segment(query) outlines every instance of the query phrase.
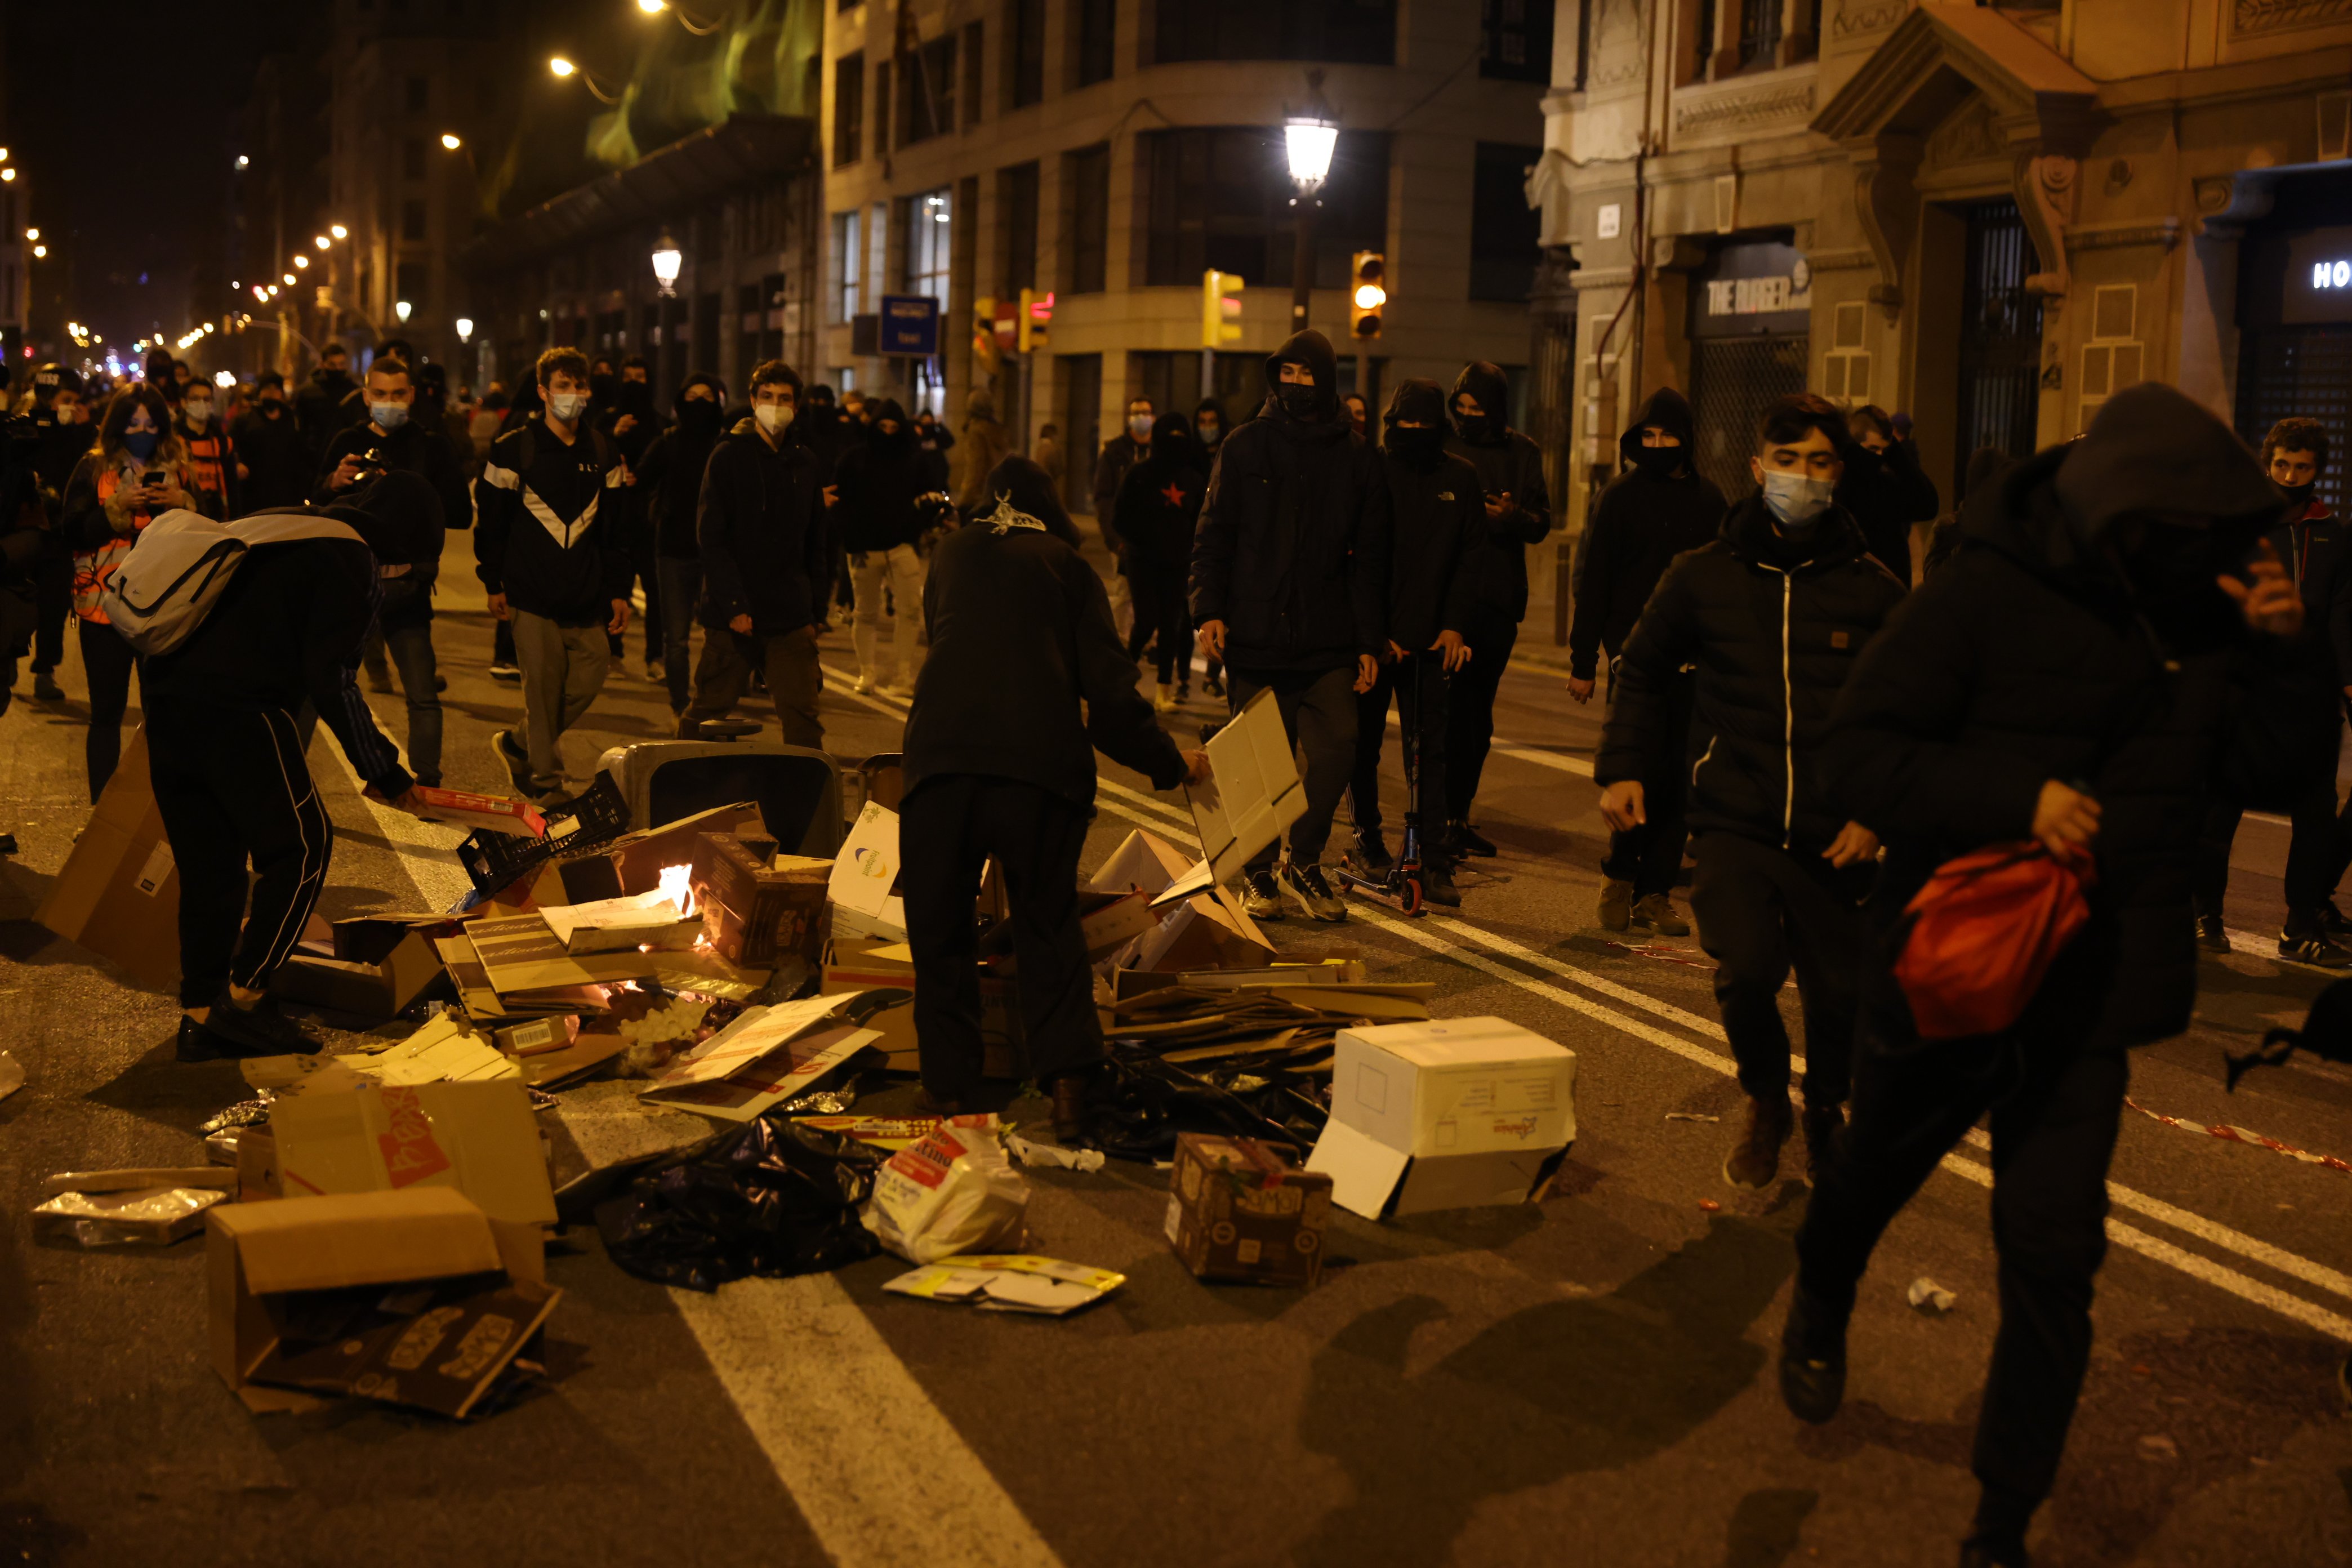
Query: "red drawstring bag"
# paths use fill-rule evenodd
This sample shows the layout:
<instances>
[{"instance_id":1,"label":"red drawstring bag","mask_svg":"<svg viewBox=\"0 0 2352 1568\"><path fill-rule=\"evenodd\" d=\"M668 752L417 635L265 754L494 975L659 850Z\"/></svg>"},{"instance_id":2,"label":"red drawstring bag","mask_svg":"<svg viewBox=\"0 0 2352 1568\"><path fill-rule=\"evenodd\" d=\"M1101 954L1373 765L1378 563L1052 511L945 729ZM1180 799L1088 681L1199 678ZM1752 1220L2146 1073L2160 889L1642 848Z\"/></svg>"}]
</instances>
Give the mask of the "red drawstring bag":
<instances>
[{"instance_id":1,"label":"red drawstring bag","mask_svg":"<svg viewBox=\"0 0 2352 1568\"><path fill-rule=\"evenodd\" d=\"M2050 964L2089 918L2085 889L2095 880L2092 868L2059 862L2039 842L2022 841L1991 846L1941 865L1906 908L1913 921L1893 973L1909 1002L1917 1033L1926 1039L1953 1039L1998 1032L2012 1026L2033 998Z\"/></svg>"}]
</instances>

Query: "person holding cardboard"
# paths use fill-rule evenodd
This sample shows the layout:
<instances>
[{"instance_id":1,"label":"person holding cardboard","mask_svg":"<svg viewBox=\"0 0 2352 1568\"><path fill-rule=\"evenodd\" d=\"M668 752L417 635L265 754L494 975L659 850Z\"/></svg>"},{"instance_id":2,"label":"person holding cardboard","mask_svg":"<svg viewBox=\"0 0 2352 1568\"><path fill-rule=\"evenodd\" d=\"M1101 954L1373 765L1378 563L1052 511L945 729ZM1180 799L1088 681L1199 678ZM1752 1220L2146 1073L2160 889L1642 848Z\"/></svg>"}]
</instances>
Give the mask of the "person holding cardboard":
<instances>
[{"instance_id":1,"label":"person holding cardboard","mask_svg":"<svg viewBox=\"0 0 2352 1568\"><path fill-rule=\"evenodd\" d=\"M983 1063L974 908L983 865L992 858L1003 874L1010 911L1029 1070L1052 1093L1056 1136L1076 1136L1104 1048L1076 899L1077 869L1096 794L1095 748L1147 775L1158 789L1208 780L1207 753L1181 752L1159 724L1116 632L1103 581L1077 552L1077 534L1042 468L1018 456L1002 461L985 480L992 503L937 547L924 587L923 611L933 651L918 678L904 737L900 885L916 972L915 1014L923 1089L935 1106L952 1115L979 1083Z\"/></svg>"}]
</instances>

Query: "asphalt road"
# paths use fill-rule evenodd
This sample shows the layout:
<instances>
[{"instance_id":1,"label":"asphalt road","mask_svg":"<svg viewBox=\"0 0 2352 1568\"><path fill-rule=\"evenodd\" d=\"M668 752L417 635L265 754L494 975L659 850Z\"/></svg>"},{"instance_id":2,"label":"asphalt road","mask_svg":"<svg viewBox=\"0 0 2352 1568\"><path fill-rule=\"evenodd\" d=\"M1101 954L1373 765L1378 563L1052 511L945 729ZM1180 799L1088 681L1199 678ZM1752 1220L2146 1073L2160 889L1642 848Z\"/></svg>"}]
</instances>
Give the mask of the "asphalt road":
<instances>
[{"instance_id":1,"label":"asphalt road","mask_svg":"<svg viewBox=\"0 0 2352 1568\"><path fill-rule=\"evenodd\" d=\"M1331 1274L1311 1293L1199 1284L1160 1239L1166 1175L1142 1167L1030 1174L1034 1248L1129 1274L1120 1295L1069 1321L991 1316L883 1295L896 1259L696 1296L628 1278L577 1231L555 1249L550 1383L515 1407L467 1426L356 1404L313 1416L252 1417L223 1389L205 1359L202 1244L133 1254L33 1243L25 1214L52 1171L197 1160L196 1124L245 1092L233 1067L173 1062L173 1006L29 920L87 813L79 666L62 675L74 701L0 720L0 782L22 848L0 871L0 1040L29 1075L0 1121L0 1552L26 1563L324 1563L1159 1564L1948 1564L1974 1500L1967 1456L1995 1314L1983 1146L1964 1145L1892 1228L1863 1288L1847 1408L1825 1428L1802 1428L1780 1407L1769 1372L1806 1190L1794 1160L1769 1194L1735 1193L1718 1175L1739 1102L1695 941L1611 940L1592 925L1602 834L1588 769L1598 713L1570 708L1537 650L1507 681L1479 821L1504 853L1464 879L1464 909L1416 922L1361 911L1342 934L1294 918L1269 930L1281 945L1361 944L1381 975L1437 982L1442 1016L1503 1015L1577 1051L1580 1142L1548 1202L1374 1224L1334 1214ZM2060 1485L2032 1536L2040 1564L2322 1564L2352 1561L2352 1436L2334 1373L2352 1337L2352 1173L2198 1129L2230 1124L2317 1155L2352 1156L2352 1074L2301 1064L2222 1094L2220 1048L2299 1016L2322 979L2261 956L2277 917L2279 830L2255 822L2242 837L2231 911L2246 950L2208 962L2197 1027L2139 1055L2115 1170L2114 1245L2099 1284L2096 1354ZM340 832L324 911L414 908L458 886L446 834L369 807L323 737L310 757ZM519 717L517 689L490 681L479 597L455 582L441 599L450 784L501 789L487 735ZM704 1122L640 1114L623 1085L574 1090L545 1121L567 1163L686 1139ZM629 657L568 749L578 772L604 746L669 732L633 628ZM1137 824L1181 837L1181 805L1108 764L1089 865ZM899 704L847 695L845 680L824 700L830 747L845 759L897 747ZM1905 1293L1923 1275L1957 1293L1948 1315L1915 1311ZM405 734L398 699L376 698L390 734ZM847 674L846 636L833 635L826 661Z\"/></svg>"}]
</instances>

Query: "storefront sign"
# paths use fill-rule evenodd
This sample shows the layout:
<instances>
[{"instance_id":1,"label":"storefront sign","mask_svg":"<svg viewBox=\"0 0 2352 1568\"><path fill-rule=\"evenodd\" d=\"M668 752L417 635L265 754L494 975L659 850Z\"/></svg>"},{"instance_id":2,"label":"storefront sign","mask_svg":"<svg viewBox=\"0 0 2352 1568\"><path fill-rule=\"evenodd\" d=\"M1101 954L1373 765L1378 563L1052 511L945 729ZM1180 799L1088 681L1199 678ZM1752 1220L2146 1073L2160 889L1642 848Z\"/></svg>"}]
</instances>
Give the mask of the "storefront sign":
<instances>
[{"instance_id":1,"label":"storefront sign","mask_svg":"<svg viewBox=\"0 0 2352 1568\"><path fill-rule=\"evenodd\" d=\"M2286 324L2352 321L2352 228L2334 228L2316 231L2288 239L2280 318Z\"/></svg>"},{"instance_id":2,"label":"storefront sign","mask_svg":"<svg viewBox=\"0 0 2352 1568\"><path fill-rule=\"evenodd\" d=\"M1693 337L1783 336L1808 333L1811 322L1811 268L1805 258L1791 246L1771 242L1751 242L1725 246L1694 279L1691 329Z\"/></svg>"}]
</instances>

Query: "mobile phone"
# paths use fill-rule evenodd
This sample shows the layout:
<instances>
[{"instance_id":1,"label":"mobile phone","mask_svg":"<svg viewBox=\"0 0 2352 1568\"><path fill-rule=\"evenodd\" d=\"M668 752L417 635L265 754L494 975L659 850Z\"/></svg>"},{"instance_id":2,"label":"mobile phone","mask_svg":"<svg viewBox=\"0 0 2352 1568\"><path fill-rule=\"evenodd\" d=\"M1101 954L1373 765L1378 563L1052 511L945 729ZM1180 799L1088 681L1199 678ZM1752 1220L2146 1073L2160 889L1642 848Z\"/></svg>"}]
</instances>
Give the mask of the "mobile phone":
<instances>
[{"instance_id":1,"label":"mobile phone","mask_svg":"<svg viewBox=\"0 0 2352 1568\"><path fill-rule=\"evenodd\" d=\"M160 487L166 483L167 477L165 471L160 468L151 468L142 474L140 483L145 487Z\"/></svg>"}]
</instances>

